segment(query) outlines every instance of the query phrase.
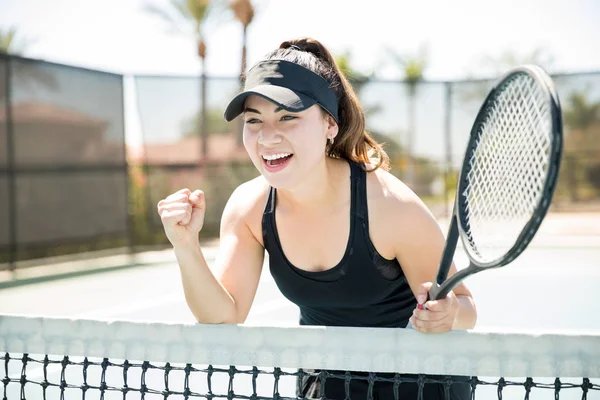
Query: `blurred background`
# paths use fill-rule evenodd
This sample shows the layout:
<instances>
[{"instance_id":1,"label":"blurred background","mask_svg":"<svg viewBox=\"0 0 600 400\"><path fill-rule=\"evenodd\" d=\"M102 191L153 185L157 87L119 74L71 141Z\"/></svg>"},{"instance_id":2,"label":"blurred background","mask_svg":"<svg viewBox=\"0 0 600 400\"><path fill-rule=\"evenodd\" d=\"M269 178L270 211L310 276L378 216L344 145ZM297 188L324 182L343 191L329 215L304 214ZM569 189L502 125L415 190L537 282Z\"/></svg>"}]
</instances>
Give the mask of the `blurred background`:
<instances>
[{"instance_id":1,"label":"blurred background","mask_svg":"<svg viewBox=\"0 0 600 400\"><path fill-rule=\"evenodd\" d=\"M92 259L113 254L139 255L169 247L156 212L157 201L182 187L204 189L209 206L202 239L217 239L221 214L228 197L237 185L258 175L242 146L239 120L227 124L222 117L225 105L240 89L240 74L283 41L302 36L314 37L330 48L355 88L367 113L368 130L381 142L391 158L391 171L414 189L443 224L451 211L457 174L472 122L489 88L502 73L519 64L534 63L543 66L554 77L564 111L565 149L560 180L547 227L562 235L561 242L586 236L595 246L600 209L600 51L600 4L595 0L510 0L492 3L473 0L417 2L306 0L112 0L99 2L72 0L0 0L0 271L5 285L13 285L30 268L45 264L50 275L64 272L53 264L74 258ZM90 261L82 269L93 269Z\"/></svg>"}]
</instances>

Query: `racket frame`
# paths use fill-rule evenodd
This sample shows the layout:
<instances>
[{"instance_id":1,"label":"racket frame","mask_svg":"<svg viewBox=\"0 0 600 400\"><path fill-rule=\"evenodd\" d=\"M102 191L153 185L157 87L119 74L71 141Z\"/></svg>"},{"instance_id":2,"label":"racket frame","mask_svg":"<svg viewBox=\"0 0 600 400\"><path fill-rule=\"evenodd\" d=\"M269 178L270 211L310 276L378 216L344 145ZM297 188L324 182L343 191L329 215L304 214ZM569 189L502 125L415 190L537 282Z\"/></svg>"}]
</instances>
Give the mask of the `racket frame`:
<instances>
[{"instance_id":1,"label":"racket frame","mask_svg":"<svg viewBox=\"0 0 600 400\"><path fill-rule=\"evenodd\" d=\"M544 70L535 65L524 65L512 69L504 74L492 87L481 106L472 127L457 185L454 205L444 249L436 278L429 292L429 299L434 300L443 298L465 278L487 269L499 268L510 263L520 255L530 243L538 230L550 206L558 178L562 154L563 140L563 127L560 101L554 84ZM481 263L475 260L466 252L469 258L469 267L458 271L448 279L459 236L464 247L469 246L468 225L468 215L460 198L461 194L468 188L468 173L470 169L470 156L477 148L478 130L483 119L487 117L486 111L488 106L502 88L514 75L524 73L529 75L541 86L546 88L552 123L552 143L550 161L542 192L542 199L510 250L500 258L486 263Z\"/></svg>"}]
</instances>

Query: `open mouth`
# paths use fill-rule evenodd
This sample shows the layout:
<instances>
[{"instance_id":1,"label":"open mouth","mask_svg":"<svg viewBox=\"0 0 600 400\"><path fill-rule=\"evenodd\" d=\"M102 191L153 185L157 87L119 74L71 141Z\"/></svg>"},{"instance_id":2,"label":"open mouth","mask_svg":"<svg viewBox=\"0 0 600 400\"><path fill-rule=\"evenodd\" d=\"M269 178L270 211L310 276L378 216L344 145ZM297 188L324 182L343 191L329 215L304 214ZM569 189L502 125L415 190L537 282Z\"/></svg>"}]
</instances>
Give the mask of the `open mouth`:
<instances>
[{"instance_id":1,"label":"open mouth","mask_svg":"<svg viewBox=\"0 0 600 400\"><path fill-rule=\"evenodd\" d=\"M291 153L278 153L280 154L266 155L262 155L264 165L266 166L268 170L279 170L286 166L294 155Z\"/></svg>"}]
</instances>

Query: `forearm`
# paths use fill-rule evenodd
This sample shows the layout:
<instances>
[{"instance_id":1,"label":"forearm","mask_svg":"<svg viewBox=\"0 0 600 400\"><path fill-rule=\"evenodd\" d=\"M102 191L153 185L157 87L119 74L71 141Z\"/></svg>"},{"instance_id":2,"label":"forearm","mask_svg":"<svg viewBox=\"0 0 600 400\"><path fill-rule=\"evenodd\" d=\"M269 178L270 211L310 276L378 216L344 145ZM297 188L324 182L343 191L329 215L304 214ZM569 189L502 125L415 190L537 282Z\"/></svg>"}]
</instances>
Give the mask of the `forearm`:
<instances>
[{"instance_id":1,"label":"forearm","mask_svg":"<svg viewBox=\"0 0 600 400\"><path fill-rule=\"evenodd\" d=\"M216 278L210 269L201 250L199 243L186 246L174 247L174 251L179 264L182 283L187 304L193 314L198 322L203 323L215 324L222 323L234 323L237 315L235 301L224 287Z\"/></svg>"},{"instance_id":2,"label":"forearm","mask_svg":"<svg viewBox=\"0 0 600 400\"><path fill-rule=\"evenodd\" d=\"M471 296L463 295L455 295L459 305L457 314L454 320L452 328L454 330L465 330L474 328L477 318L477 314L475 305L473 300Z\"/></svg>"}]
</instances>

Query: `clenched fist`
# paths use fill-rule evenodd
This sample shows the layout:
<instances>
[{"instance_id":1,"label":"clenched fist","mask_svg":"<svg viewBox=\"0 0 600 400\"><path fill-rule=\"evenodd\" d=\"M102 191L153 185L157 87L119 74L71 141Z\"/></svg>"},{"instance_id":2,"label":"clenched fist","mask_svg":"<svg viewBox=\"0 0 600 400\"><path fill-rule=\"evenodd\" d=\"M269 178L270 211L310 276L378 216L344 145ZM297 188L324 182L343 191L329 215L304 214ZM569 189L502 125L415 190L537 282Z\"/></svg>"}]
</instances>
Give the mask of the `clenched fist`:
<instances>
[{"instance_id":1,"label":"clenched fist","mask_svg":"<svg viewBox=\"0 0 600 400\"><path fill-rule=\"evenodd\" d=\"M157 208L167 237L172 245L184 245L192 243L198 240L198 235L203 225L206 207L204 193L199 190L192 192L188 188L177 191L157 203Z\"/></svg>"}]
</instances>

